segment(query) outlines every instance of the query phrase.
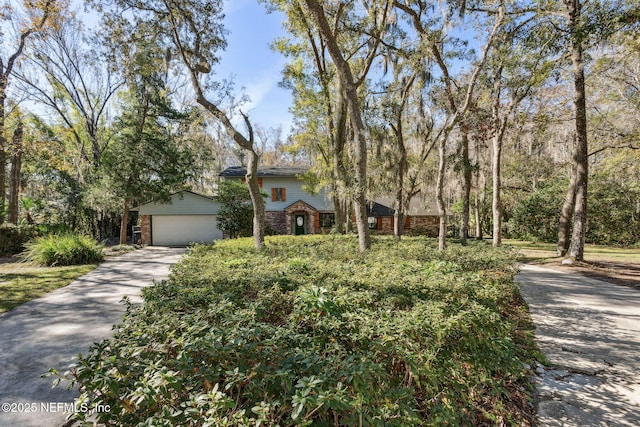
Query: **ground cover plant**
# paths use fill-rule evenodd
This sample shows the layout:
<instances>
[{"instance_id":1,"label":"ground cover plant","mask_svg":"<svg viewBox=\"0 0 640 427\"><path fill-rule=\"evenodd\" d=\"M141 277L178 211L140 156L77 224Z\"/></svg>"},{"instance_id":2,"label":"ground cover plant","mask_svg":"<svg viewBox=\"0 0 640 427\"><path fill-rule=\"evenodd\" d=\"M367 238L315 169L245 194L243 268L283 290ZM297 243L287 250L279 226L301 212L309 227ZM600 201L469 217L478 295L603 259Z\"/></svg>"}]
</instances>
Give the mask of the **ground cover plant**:
<instances>
[{"instance_id":1,"label":"ground cover plant","mask_svg":"<svg viewBox=\"0 0 640 427\"><path fill-rule=\"evenodd\" d=\"M95 414L106 426L343 425L529 425L528 368L535 354L530 324L513 280L515 252L505 249L494 249L480 241L439 252L432 240L411 237L397 243L391 238L376 238L370 252L358 253L356 237L349 236L269 237L265 252L255 254L250 239L219 242L214 246L197 246L174 269L170 279L144 290L144 305L129 305L123 323L117 327L113 338L94 345L67 373L58 376L81 388L81 401L111 409Z\"/></svg>"}]
</instances>

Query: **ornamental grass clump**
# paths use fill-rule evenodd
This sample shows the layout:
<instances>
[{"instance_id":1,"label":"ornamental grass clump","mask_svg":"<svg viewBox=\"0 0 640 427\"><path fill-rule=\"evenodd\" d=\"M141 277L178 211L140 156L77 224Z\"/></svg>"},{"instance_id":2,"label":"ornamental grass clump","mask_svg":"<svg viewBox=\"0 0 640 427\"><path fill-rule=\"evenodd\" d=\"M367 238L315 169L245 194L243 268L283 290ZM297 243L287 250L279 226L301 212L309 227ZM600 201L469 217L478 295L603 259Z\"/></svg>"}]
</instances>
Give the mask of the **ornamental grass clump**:
<instances>
[{"instance_id":1,"label":"ornamental grass clump","mask_svg":"<svg viewBox=\"0 0 640 427\"><path fill-rule=\"evenodd\" d=\"M113 426L150 425L195 426L316 425L320 426L527 425L528 364L532 364L530 325L523 323L517 288L513 281L515 253L472 242L467 246L440 253L432 240L411 237L397 243L391 238L376 238L369 252L359 253L355 236L269 237L265 251L256 254L250 239L220 242L213 246L196 246L174 269L170 279L143 290L144 305L128 305L126 315L113 338L94 345L67 373L59 376L80 387L82 401L111 410L94 413L98 422ZM82 421L87 414L79 411L74 417Z\"/></svg>"},{"instance_id":2,"label":"ornamental grass clump","mask_svg":"<svg viewBox=\"0 0 640 427\"><path fill-rule=\"evenodd\" d=\"M26 249L21 255L24 260L47 266L63 266L93 264L97 263L103 260L103 247L90 237L71 233L63 233L59 234L51 234L41 237L39 237L25 245Z\"/></svg>"}]
</instances>

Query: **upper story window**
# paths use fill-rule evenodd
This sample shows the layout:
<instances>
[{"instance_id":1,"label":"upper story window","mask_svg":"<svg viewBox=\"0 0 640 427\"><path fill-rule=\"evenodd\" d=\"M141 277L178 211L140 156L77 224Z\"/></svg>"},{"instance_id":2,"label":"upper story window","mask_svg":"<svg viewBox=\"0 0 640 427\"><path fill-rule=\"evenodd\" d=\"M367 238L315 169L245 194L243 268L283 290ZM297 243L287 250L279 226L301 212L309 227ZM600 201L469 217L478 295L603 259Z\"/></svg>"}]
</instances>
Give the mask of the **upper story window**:
<instances>
[{"instance_id":1,"label":"upper story window","mask_svg":"<svg viewBox=\"0 0 640 427\"><path fill-rule=\"evenodd\" d=\"M286 188L272 188L271 191L272 201L275 202L285 202L286 200Z\"/></svg>"}]
</instances>

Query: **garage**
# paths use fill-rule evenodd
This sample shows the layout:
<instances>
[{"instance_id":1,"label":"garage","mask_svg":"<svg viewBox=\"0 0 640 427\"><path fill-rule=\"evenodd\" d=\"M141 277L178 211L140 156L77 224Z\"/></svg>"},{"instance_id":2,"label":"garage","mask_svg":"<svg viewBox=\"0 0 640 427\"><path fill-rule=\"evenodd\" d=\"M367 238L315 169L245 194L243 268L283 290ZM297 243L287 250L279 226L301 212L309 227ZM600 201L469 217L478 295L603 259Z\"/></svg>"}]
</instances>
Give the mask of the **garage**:
<instances>
[{"instance_id":1,"label":"garage","mask_svg":"<svg viewBox=\"0 0 640 427\"><path fill-rule=\"evenodd\" d=\"M141 205L138 210L141 221L141 243L157 246L186 246L193 243L209 243L223 238L223 232L217 228L217 215L221 204L209 197L188 191L183 191L173 194L168 202L153 202Z\"/></svg>"},{"instance_id":2,"label":"garage","mask_svg":"<svg viewBox=\"0 0 640 427\"><path fill-rule=\"evenodd\" d=\"M156 246L183 246L192 243L206 243L223 238L222 231L218 229L215 215L154 215L151 220L152 232L152 244Z\"/></svg>"}]
</instances>

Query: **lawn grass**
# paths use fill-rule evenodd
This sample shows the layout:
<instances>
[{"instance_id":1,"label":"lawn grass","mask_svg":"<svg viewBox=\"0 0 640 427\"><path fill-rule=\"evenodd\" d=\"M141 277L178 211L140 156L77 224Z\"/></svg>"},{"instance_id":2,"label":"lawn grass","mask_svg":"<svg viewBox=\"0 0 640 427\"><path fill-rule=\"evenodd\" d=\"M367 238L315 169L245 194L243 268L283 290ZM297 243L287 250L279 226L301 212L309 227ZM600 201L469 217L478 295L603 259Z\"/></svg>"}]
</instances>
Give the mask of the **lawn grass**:
<instances>
[{"instance_id":1,"label":"lawn grass","mask_svg":"<svg viewBox=\"0 0 640 427\"><path fill-rule=\"evenodd\" d=\"M30 263L16 262L0 263L0 313L6 312L18 306L68 284L78 277L83 275L94 269L97 265L88 265L57 267L43 267Z\"/></svg>"},{"instance_id":2,"label":"lawn grass","mask_svg":"<svg viewBox=\"0 0 640 427\"><path fill-rule=\"evenodd\" d=\"M590 262L611 262L634 263L640 263L640 248L625 248L597 245L587 244L585 247L585 261ZM534 242L512 239L505 239L502 244L517 248L520 254L519 261L524 262L536 262L540 263L549 262L560 259L556 254L556 243L546 243Z\"/></svg>"}]
</instances>

